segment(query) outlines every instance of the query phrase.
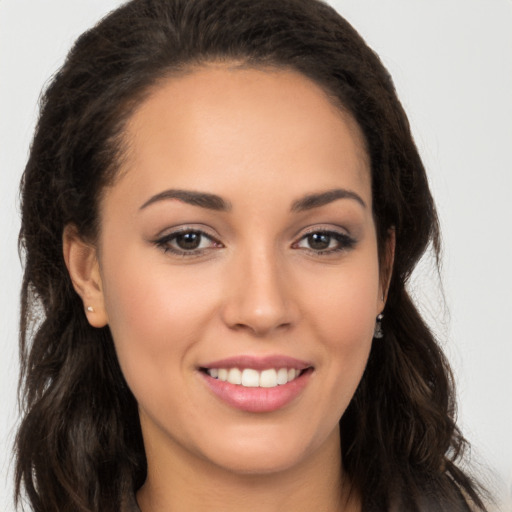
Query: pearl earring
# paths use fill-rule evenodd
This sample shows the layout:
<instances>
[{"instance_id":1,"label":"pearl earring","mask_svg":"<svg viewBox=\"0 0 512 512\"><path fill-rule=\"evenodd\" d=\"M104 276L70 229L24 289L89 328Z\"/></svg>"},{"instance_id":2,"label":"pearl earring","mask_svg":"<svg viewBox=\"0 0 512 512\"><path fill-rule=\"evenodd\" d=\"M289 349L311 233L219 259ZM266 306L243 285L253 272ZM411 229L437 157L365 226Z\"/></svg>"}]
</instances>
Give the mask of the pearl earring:
<instances>
[{"instance_id":1,"label":"pearl earring","mask_svg":"<svg viewBox=\"0 0 512 512\"><path fill-rule=\"evenodd\" d=\"M94 308L92 306L88 306L87 309L88 312L94 312Z\"/></svg>"}]
</instances>

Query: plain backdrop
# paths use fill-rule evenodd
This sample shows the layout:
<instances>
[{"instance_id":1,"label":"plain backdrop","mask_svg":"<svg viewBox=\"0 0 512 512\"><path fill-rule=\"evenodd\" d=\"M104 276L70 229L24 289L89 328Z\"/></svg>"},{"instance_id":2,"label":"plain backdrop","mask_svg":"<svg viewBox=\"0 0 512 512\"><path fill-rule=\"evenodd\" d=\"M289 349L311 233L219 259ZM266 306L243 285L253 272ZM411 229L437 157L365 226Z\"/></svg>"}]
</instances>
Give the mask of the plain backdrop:
<instances>
[{"instance_id":1,"label":"plain backdrop","mask_svg":"<svg viewBox=\"0 0 512 512\"><path fill-rule=\"evenodd\" d=\"M477 470L500 493L500 510L512 510L512 257L512 2L508 0L332 0L333 4L357 29L381 57L394 78L396 87L411 121L414 135L426 165L440 214L444 240L443 290L428 259L422 263L411 284L422 308L443 343L454 368L458 386L460 426L473 445L472 458ZM42 87L61 64L68 49L78 35L122 2L115 0L0 0L0 395L2 410L0 418L0 511L12 512L12 442L17 419L16 402L17 369L18 303L21 273L17 249L19 222L18 184L24 167L37 113L37 100Z\"/></svg>"}]
</instances>

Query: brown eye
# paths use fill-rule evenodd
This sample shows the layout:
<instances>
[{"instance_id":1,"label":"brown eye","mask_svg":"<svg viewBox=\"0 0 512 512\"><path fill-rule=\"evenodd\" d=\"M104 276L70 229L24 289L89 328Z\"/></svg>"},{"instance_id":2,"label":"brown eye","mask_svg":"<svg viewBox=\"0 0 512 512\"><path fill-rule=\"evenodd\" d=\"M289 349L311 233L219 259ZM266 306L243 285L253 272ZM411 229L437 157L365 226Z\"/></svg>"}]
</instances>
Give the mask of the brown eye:
<instances>
[{"instance_id":1,"label":"brown eye","mask_svg":"<svg viewBox=\"0 0 512 512\"><path fill-rule=\"evenodd\" d=\"M294 248L305 249L318 255L331 254L350 249L355 245L356 241L347 234L334 231L316 231L305 235L296 243L293 246Z\"/></svg>"},{"instance_id":2,"label":"brown eye","mask_svg":"<svg viewBox=\"0 0 512 512\"><path fill-rule=\"evenodd\" d=\"M307 236L307 241L310 248L314 250L320 251L328 249L331 243L331 236L326 233L314 233Z\"/></svg>"},{"instance_id":3,"label":"brown eye","mask_svg":"<svg viewBox=\"0 0 512 512\"><path fill-rule=\"evenodd\" d=\"M224 247L220 242L209 235L199 230L180 230L180 231L169 234L155 241L155 244L166 252L170 252L176 254L184 256L194 256L199 255L205 251L216 248Z\"/></svg>"},{"instance_id":4,"label":"brown eye","mask_svg":"<svg viewBox=\"0 0 512 512\"><path fill-rule=\"evenodd\" d=\"M189 233L184 233L176 236L174 240L175 240L175 245L179 248L186 251L194 250L199 248L201 244L202 239L202 235L197 232L187 232Z\"/></svg>"}]
</instances>

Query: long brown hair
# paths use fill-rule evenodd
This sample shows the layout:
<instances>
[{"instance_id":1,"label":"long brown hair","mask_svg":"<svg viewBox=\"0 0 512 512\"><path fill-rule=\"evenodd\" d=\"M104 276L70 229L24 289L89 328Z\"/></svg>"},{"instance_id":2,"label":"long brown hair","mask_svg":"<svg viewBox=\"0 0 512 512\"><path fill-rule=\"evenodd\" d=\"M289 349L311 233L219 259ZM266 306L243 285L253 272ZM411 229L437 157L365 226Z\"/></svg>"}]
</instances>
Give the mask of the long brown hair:
<instances>
[{"instance_id":1,"label":"long brown hair","mask_svg":"<svg viewBox=\"0 0 512 512\"><path fill-rule=\"evenodd\" d=\"M25 260L21 305L21 391L23 418L17 437L16 494L18 501L24 490L34 511L118 511L123 497L141 486L146 476L146 462L135 399L126 384L118 364L110 331L91 327L84 316L83 305L73 289L62 256L63 227L72 222L83 237L94 240L98 230L98 204L102 189L112 183L123 155L122 134L125 121L151 88L164 78L205 62L236 59L250 66L275 66L299 71L317 83L355 118L363 132L371 162L373 205L381 259L390 228L396 235L396 253L383 324L384 339L374 341L363 379L340 423L344 468L363 497L363 510L451 511L467 510L467 499L484 511L477 485L457 465L466 443L456 426L453 382L447 360L407 292L407 282L415 265L430 245L439 256L440 243L438 222L425 171L389 74L357 32L331 8L318 0L134 0L122 6L80 37L42 97L40 116L22 183L22 221L20 244Z\"/></svg>"}]
</instances>

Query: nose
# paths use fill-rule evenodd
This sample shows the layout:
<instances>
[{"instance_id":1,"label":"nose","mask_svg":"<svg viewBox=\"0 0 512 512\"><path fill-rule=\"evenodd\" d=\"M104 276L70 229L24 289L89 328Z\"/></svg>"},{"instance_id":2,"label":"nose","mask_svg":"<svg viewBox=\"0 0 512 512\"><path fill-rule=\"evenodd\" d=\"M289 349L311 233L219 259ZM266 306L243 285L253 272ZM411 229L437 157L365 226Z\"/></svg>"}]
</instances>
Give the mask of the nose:
<instances>
[{"instance_id":1,"label":"nose","mask_svg":"<svg viewBox=\"0 0 512 512\"><path fill-rule=\"evenodd\" d=\"M288 279L285 267L271 251L261 251L257 253L251 253L238 257L230 262L229 270L228 287L222 311L223 321L229 328L248 332L257 337L267 336L276 331L289 328L297 322L299 314L299 310L292 292L292 286Z\"/></svg>"}]
</instances>

